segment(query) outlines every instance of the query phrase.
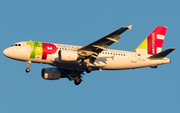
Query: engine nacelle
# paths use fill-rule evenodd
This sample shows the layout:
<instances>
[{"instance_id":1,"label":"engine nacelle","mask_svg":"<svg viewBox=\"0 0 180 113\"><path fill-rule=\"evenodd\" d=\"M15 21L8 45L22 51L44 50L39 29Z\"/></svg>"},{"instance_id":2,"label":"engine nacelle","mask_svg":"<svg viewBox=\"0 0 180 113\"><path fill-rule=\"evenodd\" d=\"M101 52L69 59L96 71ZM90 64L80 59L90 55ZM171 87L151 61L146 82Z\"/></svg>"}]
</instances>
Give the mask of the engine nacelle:
<instances>
[{"instance_id":1,"label":"engine nacelle","mask_svg":"<svg viewBox=\"0 0 180 113\"><path fill-rule=\"evenodd\" d=\"M78 57L78 55L77 51L67 50L60 50L59 53L59 60L64 61L77 61Z\"/></svg>"},{"instance_id":2,"label":"engine nacelle","mask_svg":"<svg viewBox=\"0 0 180 113\"><path fill-rule=\"evenodd\" d=\"M61 75L62 75L60 70L59 70L56 68L43 68L41 74L43 79L50 80L55 80L60 79Z\"/></svg>"}]
</instances>

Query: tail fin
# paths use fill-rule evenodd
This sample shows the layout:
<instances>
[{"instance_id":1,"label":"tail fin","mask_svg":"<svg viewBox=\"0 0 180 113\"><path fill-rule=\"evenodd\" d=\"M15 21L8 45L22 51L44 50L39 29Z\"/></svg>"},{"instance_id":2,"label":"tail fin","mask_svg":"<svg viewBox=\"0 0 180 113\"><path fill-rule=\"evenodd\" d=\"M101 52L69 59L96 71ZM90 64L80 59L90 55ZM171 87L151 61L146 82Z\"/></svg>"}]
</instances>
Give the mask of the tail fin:
<instances>
[{"instance_id":1,"label":"tail fin","mask_svg":"<svg viewBox=\"0 0 180 113\"><path fill-rule=\"evenodd\" d=\"M161 52L161 51L163 44L164 40L167 27L159 26L157 27L156 27L152 33L134 50L136 52L149 54L154 55L160 52Z\"/></svg>"}]
</instances>

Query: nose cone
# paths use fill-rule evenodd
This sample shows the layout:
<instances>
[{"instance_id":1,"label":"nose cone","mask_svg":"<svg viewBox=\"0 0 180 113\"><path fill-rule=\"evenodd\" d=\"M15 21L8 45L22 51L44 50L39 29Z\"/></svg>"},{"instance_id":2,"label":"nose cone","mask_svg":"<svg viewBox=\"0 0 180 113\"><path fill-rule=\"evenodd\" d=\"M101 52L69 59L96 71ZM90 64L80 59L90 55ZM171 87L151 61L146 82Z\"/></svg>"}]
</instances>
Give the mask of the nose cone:
<instances>
[{"instance_id":1,"label":"nose cone","mask_svg":"<svg viewBox=\"0 0 180 113\"><path fill-rule=\"evenodd\" d=\"M4 55L7 56L7 52L8 53L6 48L3 52Z\"/></svg>"},{"instance_id":2,"label":"nose cone","mask_svg":"<svg viewBox=\"0 0 180 113\"><path fill-rule=\"evenodd\" d=\"M3 52L3 54L7 57L11 57L12 52L10 48L6 48Z\"/></svg>"}]
</instances>

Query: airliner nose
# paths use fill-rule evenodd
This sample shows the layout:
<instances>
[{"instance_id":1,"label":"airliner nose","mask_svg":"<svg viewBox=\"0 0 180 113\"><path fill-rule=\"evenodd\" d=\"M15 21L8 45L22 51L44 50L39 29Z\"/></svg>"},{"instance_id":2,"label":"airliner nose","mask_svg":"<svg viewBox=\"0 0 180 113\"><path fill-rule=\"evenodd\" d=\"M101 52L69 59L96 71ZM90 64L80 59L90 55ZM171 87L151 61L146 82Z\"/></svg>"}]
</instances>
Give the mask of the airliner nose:
<instances>
[{"instance_id":1,"label":"airliner nose","mask_svg":"<svg viewBox=\"0 0 180 113\"><path fill-rule=\"evenodd\" d=\"M10 57L11 52L9 48L6 48L3 52L3 53L6 57Z\"/></svg>"},{"instance_id":2,"label":"airliner nose","mask_svg":"<svg viewBox=\"0 0 180 113\"><path fill-rule=\"evenodd\" d=\"M4 49L3 53L6 57L7 55L7 49Z\"/></svg>"}]
</instances>

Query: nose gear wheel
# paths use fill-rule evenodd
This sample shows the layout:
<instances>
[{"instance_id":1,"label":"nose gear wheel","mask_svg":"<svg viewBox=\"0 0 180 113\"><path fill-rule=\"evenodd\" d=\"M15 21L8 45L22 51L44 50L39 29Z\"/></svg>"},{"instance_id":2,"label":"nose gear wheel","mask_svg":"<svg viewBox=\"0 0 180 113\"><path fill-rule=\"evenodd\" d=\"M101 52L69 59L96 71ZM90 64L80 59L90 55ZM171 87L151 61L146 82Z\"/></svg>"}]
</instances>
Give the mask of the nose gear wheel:
<instances>
[{"instance_id":1,"label":"nose gear wheel","mask_svg":"<svg viewBox=\"0 0 180 113\"><path fill-rule=\"evenodd\" d=\"M31 61L27 61L27 65L28 67L25 71L28 73L30 70Z\"/></svg>"}]
</instances>

